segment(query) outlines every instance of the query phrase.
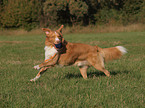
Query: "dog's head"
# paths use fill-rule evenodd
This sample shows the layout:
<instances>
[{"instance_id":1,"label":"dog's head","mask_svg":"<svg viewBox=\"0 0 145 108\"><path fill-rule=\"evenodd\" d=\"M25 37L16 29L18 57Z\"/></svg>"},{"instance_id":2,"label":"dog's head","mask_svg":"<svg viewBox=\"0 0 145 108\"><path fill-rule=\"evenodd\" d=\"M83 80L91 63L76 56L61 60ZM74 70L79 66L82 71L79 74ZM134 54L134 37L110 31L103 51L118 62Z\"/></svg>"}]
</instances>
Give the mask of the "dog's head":
<instances>
[{"instance_id":1,"label":"dog's head","mask_svg":"<svg viewBox=\"0 0 145 108\"><path fill-rule=\"evenodd\" d=\"M53 44L58 45L61 43L63 43L64 39L63 38L62 31L63 25L61 25L61 26L58 30L54 31L51 30L47 28L43 28L41 29L45 32L46 36L46 40L45 44L49 43Z\"/></svg>"}]
</instances>

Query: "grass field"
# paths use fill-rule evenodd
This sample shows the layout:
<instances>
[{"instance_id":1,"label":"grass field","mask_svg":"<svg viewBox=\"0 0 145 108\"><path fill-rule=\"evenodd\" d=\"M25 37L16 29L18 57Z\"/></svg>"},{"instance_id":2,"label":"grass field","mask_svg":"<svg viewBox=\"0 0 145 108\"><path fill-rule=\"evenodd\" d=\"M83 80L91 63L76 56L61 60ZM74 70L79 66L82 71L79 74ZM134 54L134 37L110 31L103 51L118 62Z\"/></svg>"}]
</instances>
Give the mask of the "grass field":
<instances>
[{"instance_id":1,"label":"grass field","mask_svg":"<svg viewBox=\"0 0 145 108\"><path fill-rule=\"evenodd\" d=\"M87 34L67 34L63 36L67 41L74 42L79 42L88 44L93 45L97 45L103 48L121 45L128 49L128 53L119 60L114 61L106 63L106 67L110 72L112 77L108 78L102 73L92 67L88 71L88 79L86 80L83 79L77 67L72 67L72 66L60 68L61 67L56 67L49 70L36 82L30 82L29 80L35 77L38 71L33 69L33 66L43 62L44 58L44 42L45 38L44 34L40 35L9 35L1 35L0 38L0 102L0 108L5 108L9 107L16 108L63 108L61 107L68 108L143 108L145 105L145 47L145 32L123 32L119 33L109 33Z\"/></svg>"}]
</instances>

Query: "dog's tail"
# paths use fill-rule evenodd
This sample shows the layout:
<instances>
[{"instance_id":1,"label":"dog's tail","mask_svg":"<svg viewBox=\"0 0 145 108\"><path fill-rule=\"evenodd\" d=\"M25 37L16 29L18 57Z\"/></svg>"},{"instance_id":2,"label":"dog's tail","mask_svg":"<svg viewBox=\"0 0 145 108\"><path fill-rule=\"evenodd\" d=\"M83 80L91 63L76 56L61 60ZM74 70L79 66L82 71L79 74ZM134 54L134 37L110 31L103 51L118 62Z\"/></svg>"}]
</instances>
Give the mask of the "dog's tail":
<instances>
[{"instance_id":1,"label":"dog's tail","mask_svg":"<svg viewBox=\"0 0 145 108\"><path fill-rule=\"evenodd\" d=\"M127 53L126 47L125 49L123 46L115 46L117 47L106 48L102 48L101 51L100 51L103 56L105 61L109 61L113 60L118 59L123 55L126 53Z\"/></svg>"}]
</instances>

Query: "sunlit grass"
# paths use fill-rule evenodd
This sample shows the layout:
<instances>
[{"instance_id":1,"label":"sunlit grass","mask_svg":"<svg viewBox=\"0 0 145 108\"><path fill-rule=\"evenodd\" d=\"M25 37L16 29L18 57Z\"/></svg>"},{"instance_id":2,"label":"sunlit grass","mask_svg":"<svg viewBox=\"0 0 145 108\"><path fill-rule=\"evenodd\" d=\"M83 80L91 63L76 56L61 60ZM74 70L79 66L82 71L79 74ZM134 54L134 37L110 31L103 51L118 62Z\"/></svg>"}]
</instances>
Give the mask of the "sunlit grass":
<instances>
[{"instance_id":1,"label":"sunlit grass","mask_svg":"<svg viewBox=\"0 0 145 108\"><path fill-rule=\"evenodd\" d=\"M93 68L88 69L88 79L86 80L83 79L77 67L56 67L49 70L36 82L30 82L29 80L35 77L38 71L33 69L33 66L40 63L44 61L44 42L45 38L44 34L40 35L34 35L30 34L24 35L6 35L0 36L0 86L0 108L12 107L17 108L30 107L37 107L39 108L44 107L48 108L55 107L71 107L76 108L80 107L85 108L89 108L93 107L100 108L104 107L113 108L127 107L128 108L143 108L144 106L145 90L144 86L145 82L145 42L145 32L124 32L120 33L108 33L86 34L68 34L64 35L65 39L71 42L79 42L88 44L93 45L97 45L103 48L121 45L128 49L128 53L119 60L114 61L106 63L106 68L111 72L111 78L107 78L104 74Z\"/></svg>"}]
</instances>

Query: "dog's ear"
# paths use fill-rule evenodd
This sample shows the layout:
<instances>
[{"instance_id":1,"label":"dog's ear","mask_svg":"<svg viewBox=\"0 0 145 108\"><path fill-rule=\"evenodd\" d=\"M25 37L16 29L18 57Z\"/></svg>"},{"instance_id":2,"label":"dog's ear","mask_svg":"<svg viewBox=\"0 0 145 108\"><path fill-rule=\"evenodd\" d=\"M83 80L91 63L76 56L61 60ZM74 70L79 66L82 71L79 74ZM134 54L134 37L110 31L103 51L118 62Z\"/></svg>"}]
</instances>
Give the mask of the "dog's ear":
<instances>
[{"instance_id":1,"label":"dog's ear","mask_svg":"<svg viewBox=\"0 0 145 108\"><path fill-rule=\"evenodd\" d=\"M42 32L43 31L47 34L48 34L52 31L50 29L46 28L42 28Z\"/></svg>"},{"instance_id":2,"label":"dog's ear","mask_svg":"<svg viewBox=\"0 0 145 108\"><path fill-rule=\"evenodd\" d=\"M60 25L62 26L56 31L61 32L62 32L62 27L63 29L64 25Z\"/></svg>"}]
</instances>

